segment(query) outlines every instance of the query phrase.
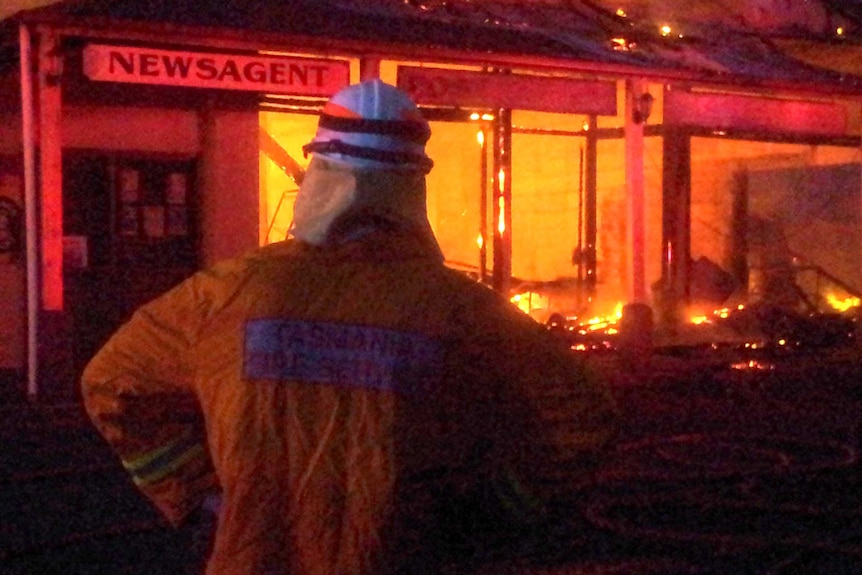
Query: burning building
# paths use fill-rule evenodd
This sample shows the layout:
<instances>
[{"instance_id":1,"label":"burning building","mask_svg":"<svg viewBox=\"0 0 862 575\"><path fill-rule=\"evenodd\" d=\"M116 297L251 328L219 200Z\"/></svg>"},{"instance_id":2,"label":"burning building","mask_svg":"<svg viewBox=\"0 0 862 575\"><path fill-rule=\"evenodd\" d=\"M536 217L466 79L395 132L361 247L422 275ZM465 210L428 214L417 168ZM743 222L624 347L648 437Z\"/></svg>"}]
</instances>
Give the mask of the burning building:
<instances>
[{"instance_id":1,"label":"burning building","mask_svg":"<svg viewBox=\"0 0 862 575\"><path fill-rule=\"evenodd\" d=\"M72 390L77 371L106 336L137 306L206 264L286 236L292 217L292 204L307 161L300 149L314 134L318 111L328 96L350 82L377 76L411 93L432 124L428 206L431 223L449 264L501 291L537 320L608 315L623 301L653 306L659 325L683 321L692 310L760 299L793 306L853 305L862 291L860 145L862 80L847 57L859 53L858 16L825 3L768 16L746 3L740 18L692 13L690 21L667 21L635 1L630 11L596 2L419 1L153 2L71 0L19 13L0 24L0 297L0 364L6 387L36 396L53 384Z\"/></svg>"}]
</instances>

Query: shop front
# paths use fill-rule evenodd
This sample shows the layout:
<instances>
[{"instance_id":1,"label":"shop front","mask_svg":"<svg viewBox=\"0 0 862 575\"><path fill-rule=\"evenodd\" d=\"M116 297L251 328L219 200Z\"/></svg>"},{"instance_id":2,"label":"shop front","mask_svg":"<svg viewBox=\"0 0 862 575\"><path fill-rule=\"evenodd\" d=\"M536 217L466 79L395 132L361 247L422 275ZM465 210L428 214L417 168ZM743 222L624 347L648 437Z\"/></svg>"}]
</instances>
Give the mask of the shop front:
<instances>
[{"instance_id":1,"label":"shop front","mask_svg":"<svg viewBox=\"0 0 862 575\"><path fill-rule=\"evenodd\" d=\"M276 30L254 19L188 21L179 11L142 16L128 3L106 19L65 4L21 14L7 30L2 72L0 190L17 208L14 251L0 261L5 345L0 364L14 396L74 398L76 378L89 357L135 308L203 267L288 235L294 198L308 162L300 150L315 133L318 111L331 93L362 78L379 77L408 91L432 124L428 153L436 165L428 177L428 216L449 265L502 293L537 320L613 316L627 302L653 306L661 322L677 322L763 291L765 260L806 257L819 272L815 285L802 287L811 301L831 297L844 302L862 288L862 279L849 263L862 250L860 184L860 83L823 84L830 74L743 82L643 58L596 41L592 57L534 43L534 30L493 34L486 24L470 23L481 34L452 38L452 22L423 23L424 38L406 38L418 23L412 16L399 20L403 27L352 36L344 31L379 22L363 14L330 30L310 12L292 14L295 28ZM842 209L818 211L818 191L826 184ZM775 210L802 201L819 230L801 223L794 210ZM767 233L777 228L789 244L777 257ZM835 245L811 249L808 233L831 238ZM702 269L716 270L723 283L705 281Z\"/></svg>"}]
</instances>

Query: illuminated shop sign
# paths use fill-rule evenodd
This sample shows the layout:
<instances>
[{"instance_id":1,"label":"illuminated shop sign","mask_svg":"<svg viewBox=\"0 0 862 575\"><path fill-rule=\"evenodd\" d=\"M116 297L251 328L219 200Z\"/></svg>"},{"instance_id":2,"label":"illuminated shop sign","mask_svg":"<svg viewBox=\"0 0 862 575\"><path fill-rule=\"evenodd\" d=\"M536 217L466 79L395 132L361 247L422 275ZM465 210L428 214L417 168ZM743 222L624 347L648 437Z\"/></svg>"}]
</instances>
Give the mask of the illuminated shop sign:
<instances>
[{"instance_id":1,"label":"illuminated shop sign","mask_svg":"<svg viewBox=\"0 0 862 575\"><path fill-rule=\"evenodd\" d=\"M330 96L349 83L349 62L338 60L273 56L239 55L163 50L150 48L91 44L85 47L83 54L84 73L90 80L126 83L253 91L308 96Z\"/></svg>"},{"instance_id":2,"label":"illuminated shop sign","mask_svg":"<svg viewBox=\"0 0 862 575\"><path fill-rule=\"evenodd\" d=\"M414 101L420 104L486 108L504 108L564 113L614 116L617 112L617 89L614 81L598 81L520 74L504 74L401 66L398 70L398 86L410 94Z\"/></svg>"}]
</instances>

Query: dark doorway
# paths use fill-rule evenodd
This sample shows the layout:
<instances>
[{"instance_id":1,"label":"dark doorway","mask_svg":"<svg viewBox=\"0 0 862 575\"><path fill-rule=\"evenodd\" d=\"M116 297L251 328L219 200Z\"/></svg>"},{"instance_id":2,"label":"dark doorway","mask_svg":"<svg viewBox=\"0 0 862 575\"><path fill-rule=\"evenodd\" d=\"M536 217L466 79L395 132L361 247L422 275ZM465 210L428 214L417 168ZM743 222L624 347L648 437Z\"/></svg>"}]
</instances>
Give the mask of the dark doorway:
<instances>
[{"instance_id":1,"label":"dark doorway","mask_svg":"<svg viewBox=\"0 0 862 575\"><path fill-rule=\"evenodd\" d=\"M70 324L73 369L76 379L92 356L108 338L139 306L166 291L197 270L199 263L199 231L195 182L196 158L77 150L64 152L63 168L64 186L63 208L64 240L64 298Z\"/></svg>"}]
</instances>

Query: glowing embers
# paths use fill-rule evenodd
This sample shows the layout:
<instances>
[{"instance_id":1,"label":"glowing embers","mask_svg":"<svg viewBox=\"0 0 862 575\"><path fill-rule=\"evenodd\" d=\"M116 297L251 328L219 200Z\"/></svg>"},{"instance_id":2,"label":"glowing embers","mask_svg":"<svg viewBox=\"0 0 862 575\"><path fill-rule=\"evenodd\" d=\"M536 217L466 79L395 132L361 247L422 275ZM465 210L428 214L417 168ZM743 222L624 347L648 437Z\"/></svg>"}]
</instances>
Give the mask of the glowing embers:
<instances>
[{"instance_id":1,"label":"glowing embers","mask_svg":"<svg viewBox=\"0 0 862 575\"><path fill-rule=\"evenodd\" d=\"M617 349L619 333L619 323L622 317L623 302L618 302L611 313L586 318L572 317L565 317L560 314L552 314L549 318L547 324L549 330L566 341L572 350L577 352L596 351L611 351Z\"/></svg>"},{"instance_id":2,"label":"glowing embers","mask_svg":"<svg viewBox=\"0 0 862 575\"><path fill-rule=\"evenodd\" d=\"M773 371L777 366L772 362L750 359L745 361L735 362L730 365L730 368L739 371Z\"/></svg>"},{"instance_id":3,"label":"glowing embers","mask_svg":"<svg viewBox=\"0 0 862 575\"><path fill-rule=\"evenodd\" d=\"M634 41L630 41L623 37L616 37L611 39L611 46L614 51L629 52L633 50L638 46Z\"/></svg>"},{"instance_id":4,"label":"glowing embers","mask_svg":"<svg viewBox=\"0 0 862 575\"><path fill-rule=\"evenodd\" d=\"M670 24L661 24L659 27L659 33L662 37L667 38L676 38L680 39L684 38L684 34L680 32L676 32Z\"/></svg>"},{"instance_id":5,"label":"glowing embers","mask_svg":"<svg viewBox=\"0 0 862 575\"><path fill-rule=\"evenodd\" d=\"M759 303L755 303L732 308L721 308L707 314L693 314L688 318L693 330L702 330L705 337L715 334L732 335L731 344L726 340L713 342L713 348L735 347L746 352L786 353L798 350L843 346L853 343L856 338L856 319L851 313L804 313L788 307ZM763 366L750 365L746 367L739 365L737 369L759 368Z\"/></svg>"},{"instance_id":6,"label":"glowing embers","mask_svg":"<svg viewBox=\"0 0 862 575\"><path fill-rule=\"evenodd\" d=\"M723 365L737 372L762 372L774 370L778 359L789 354L849 346L856 341L857 323L855 301L848 298L848 313L806 313L791 308L758 302L721 308L708 312L693 312L679 325L658 324L653 331L654 353L664 355L695 354L705 357L709 355L714 359L724 357ZM596 310L596 304L561 298L558 292L545 285L530 284L529 288L522 287L511 299L524 313L545 324L551 332L565 340L574 351L609 351L618 349L623 303L617 302L613 311L603 314L567 314L561 309L581 309L584 305ZM659 310L654 310L655 317L659 317Z\"/></svg>"},{"instance_id":7,"label":"glowing embers","mask_svg":"<svg viewBox=\"0 0 862 575\"><path fill-rule=\"evenodd\" d=\"M842 297L832 293L830 293L825 295L826 302L834 309L839 312L846 312L852 309L860 307L860 298L853 296L848 296Z\"/></svg>"},{"instance_id":8,"label":"glowing embers","mask_svg":"<svg viewBox=\"0 0 862 575\"><path fill-rule=\"evenodd\" d=\"M690 317L689 320L692 324L699 325L706 323L712 323L718 319L726 319L733 311L729 308L726 307L714 310L709 314L695 314ZM736 307L737 312L745 309L745 305L741 304Z\"/></svg>"}]
</instances>

